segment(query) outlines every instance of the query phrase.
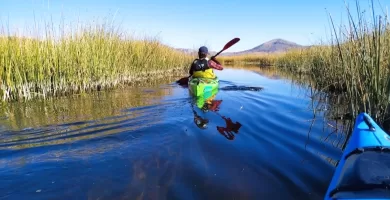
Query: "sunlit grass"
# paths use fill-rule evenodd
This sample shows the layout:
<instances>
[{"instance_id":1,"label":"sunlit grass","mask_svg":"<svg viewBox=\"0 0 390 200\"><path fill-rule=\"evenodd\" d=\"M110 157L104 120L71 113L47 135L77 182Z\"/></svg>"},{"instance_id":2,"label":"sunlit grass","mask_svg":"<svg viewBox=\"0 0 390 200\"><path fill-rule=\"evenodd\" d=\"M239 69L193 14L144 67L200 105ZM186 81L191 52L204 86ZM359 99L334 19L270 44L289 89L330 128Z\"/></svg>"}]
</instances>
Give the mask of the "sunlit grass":
<instances>
[{"instance_id":1,"label":"sunlit grass","mask_svg":"<svg viewBox=\"0 0 390 200\"><path fill-rule=\"evenodd\" d=\"M288 70L295 73L302 73L309 74L312 78L314 87L321 91L336 93L341 94L349 108L348 112L354 119L359 112L367 112L378 122L383 123L385 119L389 114L388 107L390 99L390 27L387 14L385 13L379 15L372 9L370 12L370 18L364 15L365 12L360 9L358 1L356 3L357 20L353 18L349 7L346 8L349 19L348 24L336 28L333 24L333 20L330 16L332 28L331 40L329 45L319 45L304 49L291 50L278 56L270 55L257 56L258 60L269 60L271 65ZM223 59L235 63L240 62L248 63L249 57L253 60L257 60L249 55L247 56L237 56Z\"/></svg>"},{"instance_id":2,"label":"sunlit grass","mask_svg":"<svg viewBox=\"0 0 390 200\"><path fill-rule=\"evenodd\" d=\"M337 91L342 93L347 101L349 101L350 113L355 118L359 112L363 111L368 113L378 120L382 122L388 113L388 107L390 100L390 63L389 59L390 55L390 27L387 19L387 15L375 15L373 10L372 22L369 22L360 10L358 3L357 4L358 19L353 19L350 10L347 9L349 16L349 24L344 27L337 28L333 26L332 44L330 46L313 48L300 52L301 56L296 52L289 53L301 58L287 60L284 65L293 69L302 68L311 74L315 81L317 88L327 91ZM293 63L299 60L299 64Z\"/></svg>"},{"instance_id":3,"label":"sunlit grass","mask_svg":"<svg viewBox=\"0 0 390 200\"><path fill-rule=\"evenodd\" d=\"M264 53L250 53L252 54L247 54L228 56L222 56L218 57L218 60L226 65L244 65L242 64L249 65L258 65L264 67L270 66L274 65L275 62L278 57L282 55L283 54L276 54L270 53L272 54Z\"/></svg>"},{"instance_id":4,"label":"sunlit grass","mask_svg":"<svg viewBox=\"0 0 390 200\"><path fill-rule=\"evenodd\" d=\"M60 27L58 31L53 28L47 28L43 37L34 39L17 36L6 36L5 28L0 30L0 54L0 95L3 101L25 99L40 97L56 96L115 87L122 84L130 83L136 80L168 76L176 72L187 68L192 58L163 44L154 38L136 39L129 37L124 33L103 24L93 24L91 25L78 26L73 30L67 28L66 32ZM60 32L60 36L53 33Z\"/></svg>"}]
</instances>

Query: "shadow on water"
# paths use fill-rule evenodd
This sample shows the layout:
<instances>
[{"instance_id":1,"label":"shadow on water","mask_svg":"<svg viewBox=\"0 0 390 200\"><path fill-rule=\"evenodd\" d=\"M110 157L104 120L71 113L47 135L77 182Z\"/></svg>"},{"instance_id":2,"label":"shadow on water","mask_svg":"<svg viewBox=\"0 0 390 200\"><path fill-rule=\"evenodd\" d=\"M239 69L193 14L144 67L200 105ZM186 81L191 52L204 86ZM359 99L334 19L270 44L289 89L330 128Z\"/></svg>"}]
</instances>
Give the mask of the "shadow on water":
<instances>
[{"instance_id":1,"label":"shadow on water","mask_svg":"<svg viewBox=\"0 0 390 200\"><path fill-rule=\"evenodd\" d=\"M310 87L310 81L274 69L244 68L228 68L221 72L216 72L220 78L220 89L206 98L191 98L187 88L179 86L170 79L154 86L126 88L71 97L24 103L13 103L3 107L0 119L0 199L275 199L322 199L333 173L334 167L340 157L345 139L344 131L349 127L342 119L332 117L343 112L344 106L334 107L341 98L320 93Z\"/></svg>"}]
</instances>

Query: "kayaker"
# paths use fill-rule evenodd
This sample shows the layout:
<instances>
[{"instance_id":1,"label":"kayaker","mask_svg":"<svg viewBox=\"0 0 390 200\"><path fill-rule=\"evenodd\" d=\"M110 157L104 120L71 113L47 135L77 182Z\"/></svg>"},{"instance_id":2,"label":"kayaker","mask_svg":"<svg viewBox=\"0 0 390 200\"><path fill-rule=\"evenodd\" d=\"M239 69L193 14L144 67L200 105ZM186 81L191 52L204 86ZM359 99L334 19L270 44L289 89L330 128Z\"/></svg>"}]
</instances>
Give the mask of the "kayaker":
<instances>
[{"instance_id":1,"label":"kayaker","mask_svg":"<svg viewBox=\"0 0 390 200\"><path fill-rule=\"evenodd\" d=\"M214 58L216 57L207 58L208 52L208 48L204 46L203 46L199 48L198 53L198 58L193 61L190 68L189 72L190 76L198 78L209 78L213 79L217 77L214 73L213 69L222 70L223 70L223 66Z\"/></svg>"}]
</instances>

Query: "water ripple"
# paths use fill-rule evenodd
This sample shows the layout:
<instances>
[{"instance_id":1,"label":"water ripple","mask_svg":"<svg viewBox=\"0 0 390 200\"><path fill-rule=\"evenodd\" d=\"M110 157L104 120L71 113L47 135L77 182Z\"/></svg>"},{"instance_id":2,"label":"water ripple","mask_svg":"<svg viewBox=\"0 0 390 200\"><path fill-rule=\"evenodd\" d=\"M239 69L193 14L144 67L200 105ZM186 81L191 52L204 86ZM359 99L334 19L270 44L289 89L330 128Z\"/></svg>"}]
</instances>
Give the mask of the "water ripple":
<instances>
[{"instance_id":1,"label":"water ripple","mask_svg":"<svg viewBox=\"0 0 390 200\"><path fill-rule=\"evenodd\" d=\"M201 109L193 105L193 101L187 89L172 83L154 88L141 88L132 90L114 91L81 97L71 100L63 99L49 103L37 103L36 108L32 105L13 105L7 108L7 118L1 119L0 134L0 198L15 199L186 199L322 199L334 169L335 160L339 158L341 151L336 141L343 141L343 136L336 132L325 118L322 111L315 111L318 116L314 118L312 102L303 89L280 76L276 79L271 79L260 73L256 73L245 70L226 69L219 74L221 88L214 98L204 102L211 105L216 104L218 109L213 110ZM205 128L200 128L194 123L200 118L207 121ZM240 125L235 131L231 126ZM226 136L226 131L234 137Z\"/></svg>"}]
</instances>

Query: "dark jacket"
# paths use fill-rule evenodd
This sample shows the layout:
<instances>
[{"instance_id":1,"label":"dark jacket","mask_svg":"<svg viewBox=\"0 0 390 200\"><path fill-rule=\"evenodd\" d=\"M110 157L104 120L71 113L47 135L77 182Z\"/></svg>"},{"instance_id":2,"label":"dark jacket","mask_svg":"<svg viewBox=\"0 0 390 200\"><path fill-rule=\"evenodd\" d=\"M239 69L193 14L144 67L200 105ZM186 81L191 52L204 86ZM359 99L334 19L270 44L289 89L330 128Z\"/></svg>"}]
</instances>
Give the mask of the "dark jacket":
<instances>
[{"instance_id":1,"label":"dark jacket","mask_svg":"<svg viewBox=\"0 0 390 200\"><path fill-rule=\"evenodd\" d=\"M192 74L196 71L204 71L211 68L209 66L208 60L204 58L205 59L196 59L192 62L189 72L190 75L194 75Z\"/></svg>"}]
</instances>

